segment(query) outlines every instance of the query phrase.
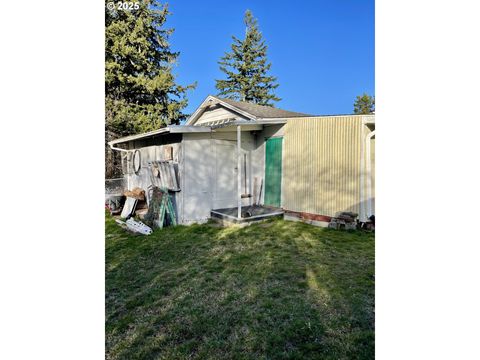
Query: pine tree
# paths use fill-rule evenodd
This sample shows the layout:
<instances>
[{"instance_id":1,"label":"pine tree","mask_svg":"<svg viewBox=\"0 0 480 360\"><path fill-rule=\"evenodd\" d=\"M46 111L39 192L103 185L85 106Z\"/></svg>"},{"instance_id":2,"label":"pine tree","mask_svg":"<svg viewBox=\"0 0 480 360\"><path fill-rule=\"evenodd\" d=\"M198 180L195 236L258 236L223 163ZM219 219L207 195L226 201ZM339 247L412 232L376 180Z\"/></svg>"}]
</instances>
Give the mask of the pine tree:
<instances>
[{"instance_id":1,"label":"pine tree","mask_svg":"<svg viewBox=\"0 0 480 360\"><path fill-rule=\"evenodd\" d=\"M365 93L361 96L357 96L355 101L354 104L354 114L370 114L375 111L375 97L373 97Z\"/></svg>"},{"instance_id":2,"label":"pine tree","mask_svg":"<svg viewBox=\"0 0 480 360\"><path fill-rule=\"evenodd\" d=\"M246 32L245 39L241 40L232 35L233 43L231 46L232 52L226 53L219 62L220 68L226 75L227 80L216 80L216 87L219 92L217 95L236 100L250 102L262 105L274 106L270 101L277 101L281 100L272 92L279 86L276 83L277 78L267 74L271 67L271 63L267 63L267 56L266 58L267 46L258 27L257 21L248 9L245 14L244 22L246 27Z\"/></svg>"},{"instance_id":3,"label":"pine tree","mask_svg":"<svg viewBox=\"0 0 480 360\"><path fill-rule=\"evenodd\" d=\"M106 27L105 34L105 117L106 129L105 133L107 141L114 137L150 131L172 123L177 123L187 117L182 111L187 105L186 92L196 85L181 86L177 84L172 69L177 64L179 53L170 50L169 38L174 30L165 28L165 23L169 12L166 4L161 4L156 0L145 0L138 3L140 9L132 10L110 10L105 8ZM108 177L113 170L106 169Z\"/></svg>"},{"instance_id":4,"label":"pine tree","mask_svg":"<svg viewBox=\"0 0 480 360\"><path fill-rule=\"evenodd\" d=\"M187 104L186 91L195 85L183 86L176 84L172 71L177 62L179 53L171 51L168 40L174 29L164 29L164 25L169 14L167 4L162 5L156 0L146 0L141 2L138 10L106 10L106 45L105 78L106 110L107 122L112 121L129 133L157 129L163 125L178 122L187 116L181 112Z\"/></svg>"}]
</instances>

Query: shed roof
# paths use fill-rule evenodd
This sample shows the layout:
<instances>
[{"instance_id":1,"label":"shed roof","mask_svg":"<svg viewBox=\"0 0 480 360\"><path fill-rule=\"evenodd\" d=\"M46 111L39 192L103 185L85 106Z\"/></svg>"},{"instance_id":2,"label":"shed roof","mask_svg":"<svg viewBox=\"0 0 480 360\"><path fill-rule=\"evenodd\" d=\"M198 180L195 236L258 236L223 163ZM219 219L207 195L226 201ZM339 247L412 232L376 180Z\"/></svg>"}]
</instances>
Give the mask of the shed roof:
<instances>
[{"instance_id":1,"label":"shed roof","mask_svg":"<svg viewBox=\"0 0 480 360\"><path fill-rule=\"evenodd\" d=\"M278 118L301 117L310 116L310 115L303 113L294 112L268 106L255 104L247 102L236 101L231 99L224 98L220 98L212 96L220 101L225 102L235 107L251 114L258 118Z\"/></svg>"},{"instance_id":2,"label":"shed roof","mask_svg":"<svg viewBox=\"0 0 480 360\"><path fill-rule=\"evenodd\" d=\"M164 134L175 133L200 132L210 132L218 128L239 125L258 125L256 126L279 124L285 123L286 119L312 117L346 117L355 116L362 120L365 124L375 124L375 114L365 115L312 115L284 110L267 106L221 98L215 96L209 95L189 118L185 125L170 126L149 132L125 137L111 141L109 144L113 145ZM199 126L194 125L196 121L208 107L217 104L222 105L246 118L248 120L240 120L241 118L237 117L204 123Z\"/></svg>"},{"instance_id":3,"label":"shed roof","mask_svg":"<svg viewBox=\"0 0 480 360\"><path fill-rule=\"evenodd\" d=\"M267 119L281 119L311 116L307 114L289 111L268 106L221 98L209 94L195 111L188 119L186 123L188 125L194 125L206 110L213 106L220 105L250 120Z\"/></svg>"},{"instance_id":4,"label":"shed roof","mask_svg":"<svg viewBox=\"0 0 480 360\"><path fill-rule=\"evenodd\" d=\"M142 139L159 135L173 133L192 133L190 132L202 133L211 132L211 128L207 127L203 127L182 125L172 125L172 126L161 128L160 129L144 133L128 136L111 141L107 144L113 145L123 143L130 141Z\"/></svg>"}]
</instances>

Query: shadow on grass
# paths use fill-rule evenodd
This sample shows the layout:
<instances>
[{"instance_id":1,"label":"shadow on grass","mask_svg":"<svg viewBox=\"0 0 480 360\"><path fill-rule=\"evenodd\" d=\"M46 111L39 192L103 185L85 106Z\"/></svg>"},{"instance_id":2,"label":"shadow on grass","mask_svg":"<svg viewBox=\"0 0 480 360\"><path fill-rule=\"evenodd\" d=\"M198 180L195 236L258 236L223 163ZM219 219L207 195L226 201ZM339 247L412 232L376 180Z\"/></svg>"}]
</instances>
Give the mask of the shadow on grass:
<instances>
[{"instance_id":1,"label":"shadow on grass","mask_svg":"<svg viewBox=\"0 0 480 360\"><path fill-rule=\"evenodd\" d=\"M374 239L370 234L341 232L278 220L243 228L219 228L208 225L182 226L160 230L147 237L128 235L107 218L106 257L106 345L107 359L189 359L369 359L374 357Z\"/></svg>"}]
</instances>

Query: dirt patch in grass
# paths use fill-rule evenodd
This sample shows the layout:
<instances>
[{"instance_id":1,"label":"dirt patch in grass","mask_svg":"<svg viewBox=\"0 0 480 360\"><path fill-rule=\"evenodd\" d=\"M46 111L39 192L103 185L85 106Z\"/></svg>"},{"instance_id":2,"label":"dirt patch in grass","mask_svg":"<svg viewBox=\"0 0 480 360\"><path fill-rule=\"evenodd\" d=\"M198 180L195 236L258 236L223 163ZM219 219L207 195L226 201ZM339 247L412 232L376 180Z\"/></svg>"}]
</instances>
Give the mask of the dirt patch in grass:
<instances>
[{"instance_id":1,"label":"dirt patch in grass","mask_svg":"<svg viewBox=\"0 0 480 360\"><path fill-rule=\"evenodd\" d=\"M276 220L240 228L220 228L209 225L180 226L156 231L148 237L130 236L107 216L106 225L106 359L374 359L374 235L358 232L343 232L315 227L300 223Z\"/></svg>"}]
</instances>

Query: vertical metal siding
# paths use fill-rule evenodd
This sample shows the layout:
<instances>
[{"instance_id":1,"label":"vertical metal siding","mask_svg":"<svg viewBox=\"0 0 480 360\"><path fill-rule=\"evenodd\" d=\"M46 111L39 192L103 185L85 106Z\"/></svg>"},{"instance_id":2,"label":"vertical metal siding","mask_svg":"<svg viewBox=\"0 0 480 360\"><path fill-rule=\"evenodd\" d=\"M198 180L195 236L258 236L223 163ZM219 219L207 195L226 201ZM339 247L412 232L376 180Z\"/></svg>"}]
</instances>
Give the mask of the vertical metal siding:
<instances>
[{"instance_id":1,"label":"vertical metal siding","mask_svg":"<svg viewBox=\"0 0 480 360\"><path fill-rule=\"evenodd\" d=\"M328 117L317 117L289 119L286 125L284 141L285 162L283 166L284 175L283 206L287 210L332 216L339 211L353 211L359 213L360 207L360 176L361 133L362 125L361 116L330 116Z\"/></svg>"}]
</instances>

